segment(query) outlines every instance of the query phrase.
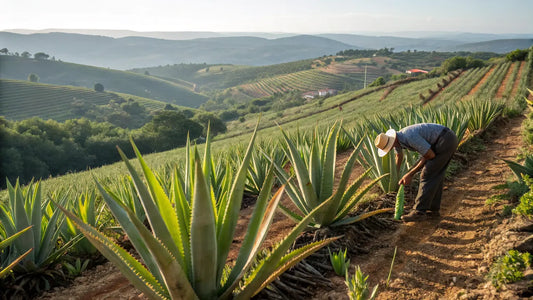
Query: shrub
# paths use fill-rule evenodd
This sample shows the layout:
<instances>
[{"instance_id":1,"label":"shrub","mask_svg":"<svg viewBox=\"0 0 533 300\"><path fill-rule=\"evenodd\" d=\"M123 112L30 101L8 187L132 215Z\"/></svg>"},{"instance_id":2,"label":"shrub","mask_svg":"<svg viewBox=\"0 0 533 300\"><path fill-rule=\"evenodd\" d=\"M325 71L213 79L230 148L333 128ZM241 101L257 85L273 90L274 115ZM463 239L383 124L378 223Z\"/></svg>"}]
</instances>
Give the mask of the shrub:
<instances>
[{"instance_id":1,"label":"shrub","mask_svg":"<svg viewBox=\"0 0 533 300\"><path fill-rule=\"evenodd\" d=\"M531 265L531 253L522 253L515 250L509 250L505 255L496 260L491 267L489 272L487 276L495 288L500 289L503 285L521 280L524 276L523 272L527 267Z\"/></svg>"}]
</instances>

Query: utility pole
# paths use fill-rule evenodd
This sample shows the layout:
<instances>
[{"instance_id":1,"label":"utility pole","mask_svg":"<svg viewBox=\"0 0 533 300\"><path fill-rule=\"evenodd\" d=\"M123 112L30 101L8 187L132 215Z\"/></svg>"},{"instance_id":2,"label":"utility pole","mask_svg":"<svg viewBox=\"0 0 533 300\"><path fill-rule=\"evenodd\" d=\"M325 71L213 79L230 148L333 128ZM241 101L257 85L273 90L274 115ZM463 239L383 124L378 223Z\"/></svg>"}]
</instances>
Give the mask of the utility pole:
<instances>
[{"instance_id":1,"label":"utility pole","mask_svg":"<svg viewBox=\"0 0 533 300\"><path fill-rule=\"evenodd\" d=\"M365 65L365 69L364 82L364 88L366 88L367 73L367 65Z\"/></svg>"}]
</instances>

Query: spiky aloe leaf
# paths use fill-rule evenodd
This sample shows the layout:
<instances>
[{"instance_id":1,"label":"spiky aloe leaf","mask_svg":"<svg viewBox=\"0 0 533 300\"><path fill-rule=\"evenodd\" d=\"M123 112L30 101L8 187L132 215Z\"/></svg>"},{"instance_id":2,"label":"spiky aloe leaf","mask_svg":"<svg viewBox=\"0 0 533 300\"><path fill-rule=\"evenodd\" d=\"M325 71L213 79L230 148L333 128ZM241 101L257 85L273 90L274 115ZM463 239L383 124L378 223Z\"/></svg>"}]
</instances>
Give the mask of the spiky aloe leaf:
<instances>
[{"instance_id":1,"label":"spiky aloe leaf","mask_svg":"<svg viewBox=\"0 0 533 300\"><path fill-rule=\"evenodd\" d=\"M33 251L33 248L31 248L23 254L21 255L10 263L10 264L3 269L0 268L0 279L1 279L7 275L8 275L11 270L12 269L20 262L26 257L30 254L31 251Z\"/></svg>"},{"instance_id":2,"label":"spiky aloe leaf","mask_svg":"<svg viewBox=\"0 0 533 300\"><path fill-rule=\"evenodd\" d=\"M178 260L185 269L186 267L183 256L184 250L179 247L183 247L183 243L176 243L176 241L180 241L179 237L171 235L171 234L157 206L152 198L152 196L148 189L135 169L131 164L122 150L117 147L119 153L127 167L135 186L140 200L145 211L146 215L154 234L163 244L167 245L169 250ZM171 228L176 231L180 229L177 226ZM156 180L151 175L152 181ZM185 271L189 274L189 269Z\"/></svg>"},{"instance_id":3,"label":"spiky aloe leaf","mask_svg":"<svg viewBox=\"0 0 533 300\"><path fill-rule=\"evenodd\" d=\"M266 201L269 197L273 179L272 170L270 170L268 175L267 182L262 186L267 188L262 190L249 223L248 229L244 239L236 262L231 272L225 285L222 289L223 293L220 298L223 299L228 299L235 288L252 264L259 251L262 244L266 237L277 207L284 190L284 185L275 193L270 202Z\"/></svg>"},{"instance_id":4,"label":"spiky aloe leaf","mask_svg":"<svg viewBox=\"0 0 533 300\"><path fill-rule=\"evenodd\" d=\"M248 299L260 290L267 279L272 278L271 275L279 269L279 263L286 254L288 250L298 236L307 226L309 224L316 213L330 203L329 199L313 209L301 222L297 224L285 238L277 246L265 260L265 261L261 266L254 274L253 279L244 287L242 292L238 296L239 299Z\"/></svg>"},{"instance_id":5,"label":"spiky aloe leaf","mask_svg":"<svg viewBox=\"0 0 533 300\"><path fill-rule=\"evenodd\" d=\"M257 294L257 293L268 286L273 281L287 270L295 265L299 262L318 250L339 238L339 236L308 244L298 249L292 251L286 255L274 266L274 270L262 281L256 280L260 273L258 273L254 279L246 286L244 288L242 292L236 295L235 300L244 299L250 299L248 298ZM257 283L259 286L254 289L251 288L253 283ZM267 258L263 265L264 266L269 263Z\"/></svg>"},{"instance_id":6,"label":"spiky aloe leaf","mask_svg":"<svg viewBox=\"0 0 533 300\"><path fill-rule=\"evenodd\" d=\"M32 228L32 226L28 226L28 227L5 239L1 241L0 242L0 250L4 249L12 243L21 235L25 232Z\"/></svg>"},{"instance_id":7,"label":"spiky aloe leaf","mask_svg":"<svg viewBox=\"0 0 533 300\"><path fill-rule=\"evenodd\" d=\"M217 244L218 248L217 267L217 278L220 278L224 269L225 265L236 228L243 196L246 178L253 147L259 124L259 119L256 126L249 143L243 159L228 193L228 200L224 207L220 207L219 213L217 216Z\"/></svg>"},{"instance_id":8,"label":"spiky aloe leaf","mask_svg":"<svg viewBox=\"0 0 533 300\"><path fill-rule=\"evenodd\" d=\"M385 174L375 179L368 184L363 188L358 190L350 199L347 203L340 211L337 215L336 220L340 221L341 220L349 214L354 207L371 188L380 181L384 177L389 175Z\"/></svg>"},{"instance_id":9,"label":"spiky aloe leaf","mask_svg":"<svg viewBox=\"0 0 533 300\"><path fill-rule=\"evenodd\" d=\"M396 220L400 220L403 213L404 207L404 189L405 189L403 184L401 184L398 190L396 197L395 210L394 219Z\"/></svg>"},{"instance_id":10,"label":"spiky aloe leaf","mask_svg":"<svg viewBox=\"0 0 533 300\"><path fill-rule=\"evenodd\" d=\"M193 286L200 299L212 299L216 296L217 286L217 274L216 270L217 264L217 253L216 226L214 208L211 199L209 186L203 173L198 152L195 150L195 183L192 204L191 231L191 256L193 276L192 281Z\"/></svg>"},{"instance_id":11,"label":"spiky aloe leaf","mask_svg":"<svg viewBox=\"0 0 533 300\"><path fill-rule=\"evenodd\" d=\"M357 222L361 221L368 218L379 214L393 212L394 208L382 208L384 209L380 209L361 214L353 217L344 218L332 224L332 226L339 226L348 225Z\"/></svg>"},{"instance_id":12,"label":"spiky aloe leaf","mask_svg":"<svg viewBox=\"0 0 533 300\"><path fill-rule=\"evenodd\" d=\"M302 199L302 203L306 209L303 211L311 211L315 207L319 205L318 198L311 183L309 176L308 170L296 147L285 131L280 127L283 137L287 146L288 150L287 156L289 157L297 179L298 184L300 191L303 195Z\"/></svg>"},{"instance_id":13,"label":"spiky aloe leaf","mask_svg":"<svg viewBox=\"0 0 533 300\"><path fill-rule=\"evenodd\" d=\"M115 264L126 278L137 288L143 292L148 297L152 299L159 299L163 298L168 299L169 297L168 293L148 270L138 261L125 250L119 246L110 239L79 219L73 214L61 206L57 205L65 214L68 218L72 220L76 226L84 235L104 256Z\"/></svg>"}]
</instances>

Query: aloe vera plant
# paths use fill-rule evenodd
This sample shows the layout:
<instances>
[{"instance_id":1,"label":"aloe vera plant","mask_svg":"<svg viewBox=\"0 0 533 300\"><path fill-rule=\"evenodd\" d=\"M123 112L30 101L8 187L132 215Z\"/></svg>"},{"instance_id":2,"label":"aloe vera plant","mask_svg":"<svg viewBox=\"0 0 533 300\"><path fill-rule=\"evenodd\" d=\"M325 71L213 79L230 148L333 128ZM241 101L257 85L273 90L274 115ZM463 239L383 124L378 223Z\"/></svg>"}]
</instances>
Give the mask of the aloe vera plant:
<instances>
[{"instance_id":1,"label":"aloe vera plant","mask_svg":"<svg viewBox=\"0 0 533 300\"><path fill-rule=\"evenodd\" d=\"M0 280L4 277L23 259L34 249L30 249L16 258L5 257L1 255L2 254L2 250L6 248L10 245L21 235L25 232L32 228L30 226L18 232L11 236L7 237L2 237L2 240L0 241Z\"/></svg>"},{"instance_id":2,"label":"aloe vera plant","mask_svg":"<svg viewBox=\"0 0 533 300\"><path fill-rule=\"evenodd\" d=\"M366 171L350 185L348 181L362 143L358 144L345 165L336 191L334 185L336 161L336 144L338 135L340 131L340 125L336 122L327 133L324 143L320 144L319 140L323 138L319 137L316 129L311 143L309 152L305 151L299 151L286 132L280 128L285 141L285 148L295 174L292 178L278 165L276 169L278 175L287 185L287 192L291 199L301 213L296 213L280 204L280 207L286 215L297 221L301 220L318 206L328 202L327 206L313 217L312 227L335 226L352 223L382 212L389 211L388 209L375 211L352 217L347 216L368 191L373 186L383 178L386 174L375 179L365 186L361 187L366 176L371 170L370 168Z\"/></svg>"},{"instance_id":3,"label":"aloe vera plant","mask_svg":"<svg viewBox=\"0 0 533 300\"><path fill-rule=\"evenodd\" d=\"M284 189L280 188L269 201L274 177L272 165L257 200L242 244L234 264L230 266L226 264L236 227L248 167L256 133L254 132L243 160L228 189L216 200L211 184L210 175L213 170L208 162L211 158L208 139L203 163L196 149L190 159L194 167L186 176L181 176L179 171L175 171L167 193L152 170L147 165L132 141L133 148L141 165L145 182L120 150L119 151L131 175L153 232L149 231L130 209L98 183L98 187L106 203L129 237L143 262L136 259L106 236L84 223L67 210L63 209L65 213L92 243L111 261L116 264L123 274L148 297L154 299L248 299L257 293L283 272L308 255L335 239L329 239L309 244L301 248L288 252L295 239L322 207L328 203L318 206L304 219L252 269L256 256L265 238Z\"/></svg>"},{"instance_id":4,"label":"aloe vera plant","mask_svg":"<svg viewBox=\"0 0 533 300\"><path fill-rule=\"evenodd\" d=\"M533 154L531 155L527 155L524 161L523 165L522 165L517 162L516 162L509 160L504 160L506 163L516 176L521 183L523 179L522 175L527 175L531 177L533 177Z\"/></svg>"},{"instance_id":5,"label":"aloe vera plant","mask_svg":"<svg viewBox=\"0 0 533 300\"><path fill-rule=\"evenodd\" d=\"M329 249L328 248L330 259L331 264L336 274L340 276L345 276L347 272L350 265L350 259L347 259L347 250L345 247L344 251L340 250L338 251L340 252L333 252Z\"/></svg>"},{"instance_id":6,"label":"aloe vera plant","mask_svg":"<svg viewBox=\"0 0 533 300\"><path fill-rule=\"evenodd\" d=\"M64 218L60 211L53 206L49 198L44 201L41 192L40 182L30 183L26 188L22 188L17 180L15 187L7 180L7 185L9 197L9 201L0 205L0 221L7 236L11 236L24 229L31 226L31 229L25 232L13 242L13 247L10 247L8 256L18 256L26 252L31 249L34 249L13 269L26 272L30 272L50 266L59 261L62 254L71 247L75 240L67 241L61 248L56 247L60 233L60 228ZM60 202L64 202L64 199L56 199Z\"/></svg>"},{"instance_id":7,"label":"aloe vera plant","mask_svg":"<svg viewBox=\"0 0 533 300\"><path fill-rule=\"evenodd\" d=\"M94 227L99 227L103 209L104 208L103 203L98 206L96 204L96 194L94 190L87 190L76 198L74 202L70 203L71 212L72 210L75 215L86 223ZM97 249L86 239L82 238L70 249L77 254L87 254L91 255L97 253ZM69 241L75 239L80 234L72 222L67 218L63 225L62 234L64 240Z\"/></svg>"}]
</instances>

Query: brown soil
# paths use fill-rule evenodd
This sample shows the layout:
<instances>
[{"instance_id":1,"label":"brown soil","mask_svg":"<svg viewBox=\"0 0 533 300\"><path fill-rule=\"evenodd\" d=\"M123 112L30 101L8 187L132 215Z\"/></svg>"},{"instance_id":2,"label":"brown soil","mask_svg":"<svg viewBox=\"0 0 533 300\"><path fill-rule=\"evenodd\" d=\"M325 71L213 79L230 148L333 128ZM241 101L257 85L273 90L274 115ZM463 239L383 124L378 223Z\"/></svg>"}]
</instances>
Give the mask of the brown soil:
<instances>
[{"instance_id":1,"label":"brown soil","mask_svg":"<svg viewBox=\"0 0 533 300\"><path fill-rule=\"evenodd\" d=\"M513 84L513 86L516 82L516 79L514 83L509 83L509 79L511 76L511 75L516 67L516 66L514 63L508 70L503 81L502 82L496 94L495 98L501 98L508 84Z\"/></svg>"},{"instance_id":2,"label":"brown soil","mask_svg":"<svg viewBox=\"0 0 533 300\"><path fill-rule=\"evenodd\" d=\"M359 254L351 257L351 273L355 265L359 265L365 274L369 274L369 280L372 285L379 284L379 299L519 299L510 291L496 292L491 286L486 284L484 277L493 258L523 240L528 233L509 233L509 228L516 226L515 222L500 217L503 205L485 206L485 202L491 195L502 193L493 187L504 182L512 175L501 159L515 159L522 145L520 131L522 118L515 118L508 121L497 124L492 132L485 133L487 137L486 150L478 153L477 157L467 160L467 168L457 174L453 180L446 183L443 199L441 218L410 224L396 223L388 229L382 231L366 245L367 254ZM108 263L86 272L69 287L56 289L44 295L38 299L143 299L139 291L132 287L113 265ZM312 299L347 299L344 279L330 272L325 275L333 282L329 287L315 290ZM295 224L280 213L275 218L268 241L279 241ZM384 287L395 247L397 247L397 254L389 288ZM338 157L338 165L343 165L350 153L346 153ZM243 216L250 215L252 207L243 209ZM242 218L239 231L242 233L246 219Z\"/></svg>"},{"instance_id":3,"label":"brown soil","mask_svg":"<svg viewBox=\"0 0 533 300\"><path fill-rule=\"evenodd\" d=\"M468 96L475 94L480 87L481 87L494 71L495 69L495 67L492 67L482 78L474 87L475 88L472 88L467 95Z\"/></svg>"},{"instance_id":4,"label":"brown soil","mask_svg":"<svg viewBox=\"0 0 533 300\"><path fill-rule=\"evenodd\" d=\"M522 74L523 70L525 67L526 62L524 61L522 61L520 65L520 68L518 72L518 76L516 76L515 80L511 94L512 95L516 95L516 93L518 89L520 81L520 74Z\"/></svg>"}]
</instances>

